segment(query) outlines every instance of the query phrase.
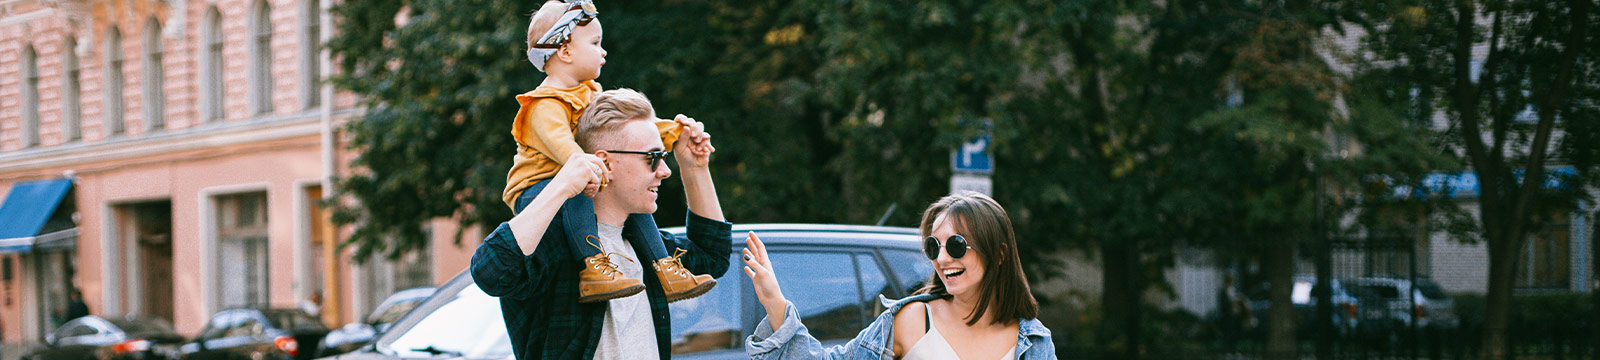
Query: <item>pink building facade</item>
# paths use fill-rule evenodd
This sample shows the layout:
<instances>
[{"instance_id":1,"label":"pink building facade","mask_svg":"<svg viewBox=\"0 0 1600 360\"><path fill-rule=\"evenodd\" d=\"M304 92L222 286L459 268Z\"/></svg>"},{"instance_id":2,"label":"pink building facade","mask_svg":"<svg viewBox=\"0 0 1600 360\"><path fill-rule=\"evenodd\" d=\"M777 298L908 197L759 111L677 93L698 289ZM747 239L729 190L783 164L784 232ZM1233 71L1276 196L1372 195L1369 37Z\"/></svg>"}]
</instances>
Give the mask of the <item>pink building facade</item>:
<instances>
[{"instance_id":1,"label":"pink building facade","mask_svg":"<svg viewBox=\"0 0 1600 360\"><path fill-rule=\"evenodd\" d=\"M336 92L323 81L331 66L319 45L330 26L324 2L288 0L17 0L0 2L0 194L41 182L64 181L72 185L49 216L59 226L0 240L0 339L6 342L35 342L61 322L73 288L80 290L92 314L102 316L138 314L168 318L182 334L196 334L215 311L236 306L299 307L315 294L322 294L321 317L333 327L362 318L379 300L398 289L439 284L465 269L476 239L455 244L453 222L442 219L429 224L435 239L429 250L396 262L375 261L357 265L335 247L343 232L329 225L318 201L353 156L338 142L340 125L360 112L353 95ZM25 211L42 205L17 202L7 211Z\"/></svg>"}]
</instances>

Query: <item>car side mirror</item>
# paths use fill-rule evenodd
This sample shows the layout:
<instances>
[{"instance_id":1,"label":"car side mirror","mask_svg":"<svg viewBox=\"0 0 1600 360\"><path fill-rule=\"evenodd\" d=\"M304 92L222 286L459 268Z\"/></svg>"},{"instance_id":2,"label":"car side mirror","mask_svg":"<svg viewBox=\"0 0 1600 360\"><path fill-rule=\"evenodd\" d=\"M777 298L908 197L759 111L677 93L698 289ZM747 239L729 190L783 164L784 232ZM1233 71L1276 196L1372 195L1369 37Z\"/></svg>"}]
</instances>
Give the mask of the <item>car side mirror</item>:
<instances>
[{"instance_id":1,"label":"car side mirror","mask_svg":"<svg viewBox=\"0 0 1600 360\"><path fill-rule=\"evenodd\" d=\"M56 337L53 333L48 333L44 335L44 342L50 345L56 345L58 339Z\"/></svg>"}]
</instances>

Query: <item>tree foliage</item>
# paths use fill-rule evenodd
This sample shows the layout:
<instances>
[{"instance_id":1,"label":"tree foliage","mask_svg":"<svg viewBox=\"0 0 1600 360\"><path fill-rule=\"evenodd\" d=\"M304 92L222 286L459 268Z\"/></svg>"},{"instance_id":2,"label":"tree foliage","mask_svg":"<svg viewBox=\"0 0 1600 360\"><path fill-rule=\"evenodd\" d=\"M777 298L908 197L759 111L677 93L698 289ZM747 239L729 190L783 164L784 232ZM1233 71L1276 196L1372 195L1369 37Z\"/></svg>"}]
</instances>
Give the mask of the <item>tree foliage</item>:
<instances>
[{"instance_id":1,"label":"tree foliage","mask_svg":"<svg viewBox=\"0 0 1600 360\"><path fill-rule=\"evenodd\" d=\"M928 1L855 2L758 0L739 1L600 2L608 64L600 80L607 88L632 87L651 97L661 115L683 113L705 122L718 147L714 170L724 208L733 222L874 223L893 207L887 225L915 226L921 207L948 192L950 150L992 124L995 195L1014 218L1029 275L1037 281L1067 276L1056 267L1061 249L1087 250L1104 266L1106 319L1091 340L1135 358L1147 344L1142 340L1146 292L1172 293L1162 277L1180 247L1216 249L1226 261L1262 261L1273 246L1304 241L1322 219L1317 211L1345 212L1359 201L1318 201L1339 188L1377 198L1449 164L1404 112L1393 111L1391 92L1333 71L1318 51L1319 39L1351 10L1320 1L1262 2L1239 0L1136 2L1110 0ZM513 150L508 123L517 109L513 96L536 86L543 77L521 55L528 15L538 4L497 0L350 1L338 4L339 34L329 45L341 61L340 87L361 95L368 111L346 130L359 157L339 190L359 203L339 209L337 221L359 225L350 242L362 250L394 254L418 248L423 220L452 215L466 225L492 226L510 217L499 197ZM681 224L683 199L667 196L656 219L663 225ZM1330 157L1342 143L1360 144L1360 152ZM669 181L663 193L682 191ZM1376 173L1393 181L1371 182Z\"/></svg>"},{"instance_id":2,"label":"tree foliage","mask_svg":"<svg viewBox=\"0 0 1600 360\"><path fill-rule=\"evenodd\" d=\"M1370 34L1363 45L1371 52L1363 73L1369 82L1380 83L1390 106L1403 110L1412 122L1434 124L1434 134L1444 139L1441 146L1475 171L1481 189L1478 193L1480 234L1488 246L1490 258L1484 341L1485 356L1500 359L1508 348L1506 329L1513 279L1526 236L1553 212L1569 212L1586 194L1581 190L1595 178L1596 89L1596 39L1591 28L1598 18L1592 0L1550 1L1367 1L1357 2L1358 24ZM1562 180L1569 185L1553 189L1543 186L1546 181L1525 181L1521 179L1545 179L1555 166L1573 166L1573 175Z\"/></svg>"}]
</instances>

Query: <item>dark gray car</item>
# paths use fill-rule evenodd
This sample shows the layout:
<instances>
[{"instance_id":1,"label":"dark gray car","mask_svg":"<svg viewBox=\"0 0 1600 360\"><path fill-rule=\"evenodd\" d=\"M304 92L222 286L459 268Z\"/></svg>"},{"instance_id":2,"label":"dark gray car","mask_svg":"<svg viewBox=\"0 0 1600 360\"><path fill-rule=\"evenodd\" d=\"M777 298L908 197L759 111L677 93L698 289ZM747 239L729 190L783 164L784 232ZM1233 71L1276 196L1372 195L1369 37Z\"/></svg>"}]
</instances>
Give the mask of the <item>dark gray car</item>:
<instances>
[{"instance_id":1,"label":"dark gray car","mask_svg":"<svg viewBox=\"0 0 1600 360\"><path fill-rule=\"evenodd\" d=\"M421 287L396 292L379 304L365 320L347 324L328 333L317 347L317 357L327 357L352 351L371 343L377 335L383 332L396 321L434 293L435 287Z\"/></svg>"},{"instance_id":2,"label":"dark gray car","mask_svg":"<svg viewBox=\"0 0 1600 360\"><path fill-rule=\"evenodd\" d=\"M69 321L45 336L45 346L21 357L25 360L89 360L100 359L123 360L169 360L183 339L165 319L132 315L118 318L107 319L90 315Z\"/></svg>"},{"instance_id":3,"label":"dark gray car","mask_svg":"<svg viewBox=\"0 0 1600 360\"><path fill-rule=\"evenodd\" d=\"M179 348L177 360L306 360L312 358L315 350L311 348L330 331L319 320L299 309L277 308L238 308L221 311L214 314L199 336Z\"/></svg>"},{"instance_id":4,"label":"dark gray car","mask_svg":"<svg viewBox=\"0 0 1600 360\"><path fill-rule=\"evenodd\" d=\"M718 286L704 296L671 304L673 356L679 359L746 359L742 343L765 314L757 302L750 282L741 274L743 266L739 257L746 231L754 231L768 245L782 289L796 306L811 333L826 344L847 342L883 311L878 297L899 298L908 295L934 273L929 261L922 255L916 229L906 228L831 225L743 225L735 227L730 269L718 281ZM443 285L430 297L378 338L374 344L347 354L325 359L350 360L390 360L416 358L473 359L505 360L513 357L510 341L504 326L498 300L485 294L473 282L469 272L464 272ZM665 229L681 236L683 228Z\"/></svg>"}]
</instances>

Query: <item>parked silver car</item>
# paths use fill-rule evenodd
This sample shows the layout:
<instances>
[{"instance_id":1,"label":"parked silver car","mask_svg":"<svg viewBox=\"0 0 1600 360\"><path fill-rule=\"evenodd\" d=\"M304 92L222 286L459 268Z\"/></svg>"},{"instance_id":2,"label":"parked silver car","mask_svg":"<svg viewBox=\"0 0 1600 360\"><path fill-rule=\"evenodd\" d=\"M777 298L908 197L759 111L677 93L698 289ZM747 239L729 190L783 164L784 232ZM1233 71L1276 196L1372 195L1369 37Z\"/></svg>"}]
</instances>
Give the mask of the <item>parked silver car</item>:
<instances>
[{"instance_id":1,"label":"parked silver car","mask_svg":"<svg viewBox=\"0 0 1600 360\"><path fill-rule=\"evenodd\" d=\"M1453 329L1459 325L1459 320L1455 311L1453 299L1436 283L1429 279L1419 277L1414 284L1406 278L1385 276L1355 278L1346 281L1347 286L1355 296L1365 301L1381 301L1382 307L1363 311L1367 317L1395 319L1398 325L1409 327L1414 320L1419 329ZM1411 293L1410 300L1399 294Z\"/></svg>"},{"instance_id":2,"label":"parked silver car","mask_svg":"<svg viewBox=\"0 0 1600 360\"><path fill-rule=\"evenodd\" d=\"M1290 295L1291 303L1297 316L1296 322L1299 336L1313 336L1317 328L1312 326L1319 298L1314 292L1317 279L1312 275L1295 275ZM1358 314L1358 300L1346 291L1346 285L1336 279L1330 281L1332 311L1330 319L1337 336L1346 337L1354 334L1359 324ZM1270 310L1270 283L1263 283L1253 289L1247 296L1251 313L1259 319L1265 319ZM1258 326L1252 336L1264 337L1265 326Z\"/></svg>"},{"instance_id":3,"label":"parked silver car","mask_svg":"<svg viewBox=\"0 0 1600 360\"><path fill-rule=\"evenodd\" d=\"M1396 345L1410 334L1414 324L1417 331L1432 331L1454 329L1460 325L1455 311L1453 299L1431 280L1418 277L1415 284L1405 278L1385 276L1350 278L1345 283L1350 293L1360 300L1360 334L1377 344Z\"/></svg>"},{"instance_id":4,"label":"parked silver car","mask_svg":"<svg viewBox=\"0 0 1600 360\"><path fill-rule=\"evenodd\" d=\"M740 256L746 231L755 231L767 245L778 274L793 274L779 278L780 285L791 297L812 335L829 345L847 342L884 310L878 297L902 298L919 287L934 274L930 263L922 254L916 229L868 226L779 224L735 226L730 270L718 279L718 286L703 296L670 304L672 357L680 359L747 359L742 343L765 314L756 300L751 283L743 276ZM438 288L435 294L393 325L370 346L325 360L473 359L507 360L514 357L497 299L484 293L474 283L469 272L464 272ZM665 229L682 237L683 228Z\"/></svg>"}]
</instances>

